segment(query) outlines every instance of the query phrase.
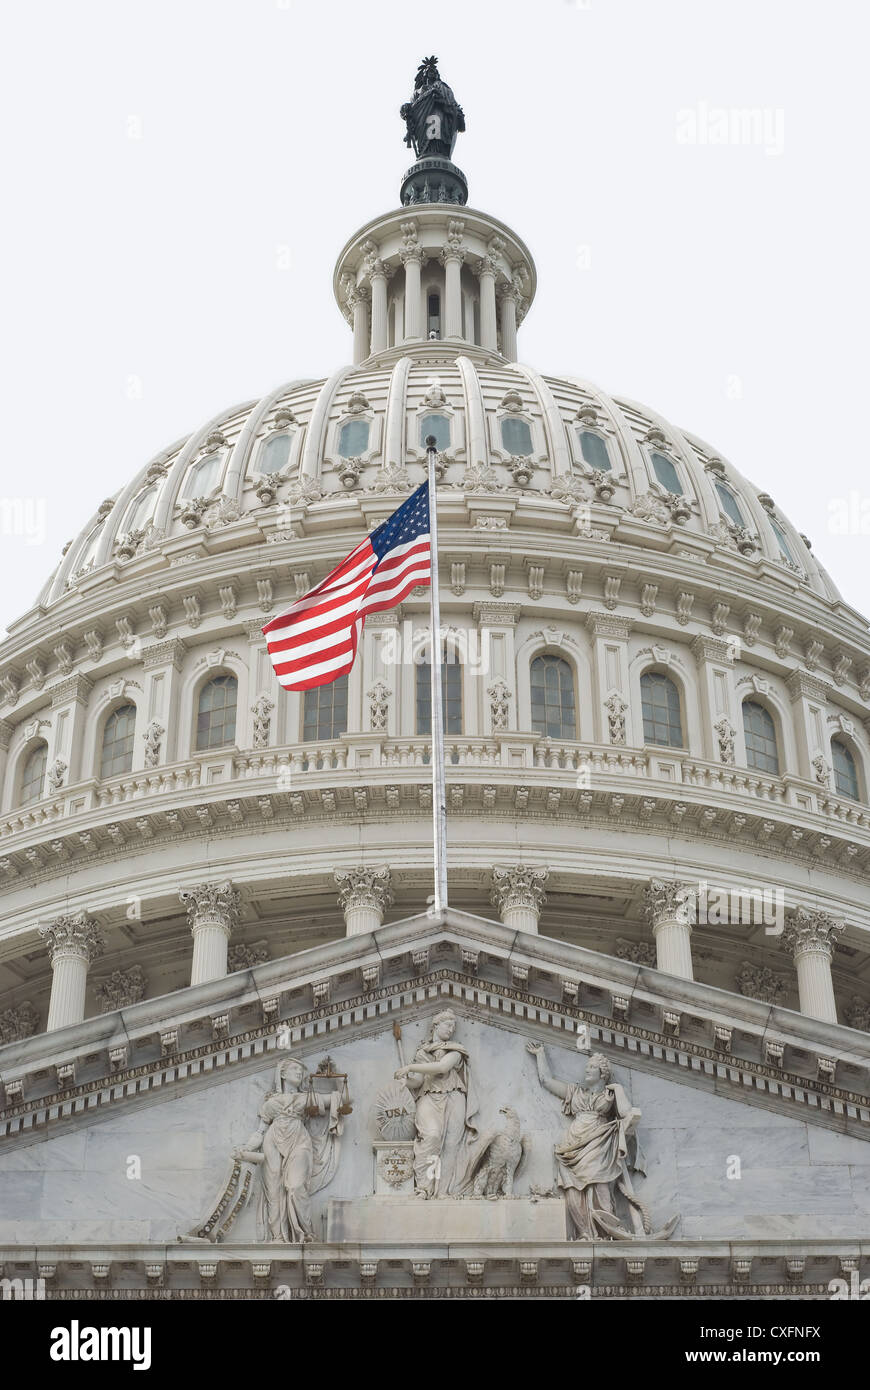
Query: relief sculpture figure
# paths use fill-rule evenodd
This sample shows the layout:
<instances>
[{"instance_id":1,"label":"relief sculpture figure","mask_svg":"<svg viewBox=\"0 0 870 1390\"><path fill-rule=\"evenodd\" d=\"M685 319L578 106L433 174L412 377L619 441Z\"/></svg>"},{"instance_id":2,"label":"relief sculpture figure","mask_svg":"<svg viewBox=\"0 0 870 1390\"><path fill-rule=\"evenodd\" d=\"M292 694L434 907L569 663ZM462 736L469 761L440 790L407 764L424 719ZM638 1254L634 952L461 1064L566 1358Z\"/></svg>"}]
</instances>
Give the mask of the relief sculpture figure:
<instances>
[{"instance_id":1,"label":"relief sculpture figure","mask_svg":"<svg viewBox=\"0 0 870 1390\"><path fill-rule=\"evenodd\" d=\"M653 1232L647 1209L634 1192L630 1173L646 1174L636 1131L641 1112L631 1106L622 1086L613 1082L610 1064L602 1054L592 1054L587 1061L584 1085L561 1081L551 1076L542 1044L529 1042L526 1049L535 1057L540 1085L561 1100L563 1114L569 1118L569 1126L554 1147L558 1186L563 1192L567 1213L569 1238L577 1240L614 1239L668 1239L680 1218L674 1215L663 1229ZM630 1229L619 1218L614 1195L620 1194L627 1210Z\"/></svg>"},{"instance_id":2,"label":"relief sculpture figure","mask_svg":"<svg viewBox=\"0 0 870 1390\"><path fill-rule=\"evenodd\" d=\"M310 1197L330 1182L337 1168L341 1130L340 1095L336 1089L326 1095L316 1093L309 1084L306 1067L296 1058L285 1058L276 1068L274 1090L268 1093L260 1108L258 1128L235 1154L239 1160L259 1164L260 1180L258 1219L264 1241L300 1243L314 1238ZM328 1117L323 1134L314 1137L306 1124L316 1113Z\"/></svg>"},{"instance_id":3,"label":"relief sculpture figure","mask_svg":"<svg viewBox=\"0 0 870 1390\"><path fill-rule=\"evenodd\" d=\"M417 1049L412 1064L400 1067L395 1073L396 1080L403 1080L415 1096L414 1183L416 1197L427 1198L460 1195L465 1185L471 1147L478 1139L476 1120L478 1107L470 1072L468 1049L453 1040L457 1018L449 1008L434 1017L430 1038Z\"/></svg>"}]
</instances>

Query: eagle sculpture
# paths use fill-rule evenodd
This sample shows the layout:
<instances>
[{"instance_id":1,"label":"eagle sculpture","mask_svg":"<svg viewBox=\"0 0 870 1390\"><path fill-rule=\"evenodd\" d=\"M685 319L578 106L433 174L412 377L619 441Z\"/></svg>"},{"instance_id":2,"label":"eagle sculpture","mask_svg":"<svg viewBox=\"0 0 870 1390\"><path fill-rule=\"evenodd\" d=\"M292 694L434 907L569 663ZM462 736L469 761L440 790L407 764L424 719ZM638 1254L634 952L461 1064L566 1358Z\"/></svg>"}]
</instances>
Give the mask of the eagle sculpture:
<instances>
[{"instance_id":1,"label":"eagle sculpture","mask_svg":"<svg viewBox=\"0 0 870 1390\"><path fill-rule=\"evenodd\" d=\"M520 1132L520 1122L516 1111L508 1106L502 1106L499 1112L505 1116L506 1121L504 1129L489 1131L475 1147L474 1155L465 1175L464 1194L492 1199L512 1196L514 1177L524 1155L525 1142Z\"/></svg>"}]
</instances>

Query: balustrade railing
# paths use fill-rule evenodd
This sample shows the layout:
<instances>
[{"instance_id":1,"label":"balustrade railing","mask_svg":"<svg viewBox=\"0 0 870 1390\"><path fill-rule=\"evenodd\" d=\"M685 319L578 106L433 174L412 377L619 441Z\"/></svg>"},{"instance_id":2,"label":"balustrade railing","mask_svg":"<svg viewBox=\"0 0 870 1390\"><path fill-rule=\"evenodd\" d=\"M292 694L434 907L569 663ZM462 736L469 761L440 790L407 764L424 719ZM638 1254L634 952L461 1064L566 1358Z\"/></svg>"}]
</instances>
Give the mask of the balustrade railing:
<instances>
[{"instance_id":1,"label":"balustrade railing","mask_svg":"<svg viewBox=\"0 0 870 1390\"><path fill-rule=\"evenodd\" d=\"M27 836L65 821L135 801L161 801L164 797L195 801L210 790L258 780L265 790L286 790L299 779L340 773L389 774L413 769L428 777L432 744L425 738L372 733L344 735L341 739L243 751L228 747L156 769L147 769L101 781L82 781L35 805L10 812L0 823L0 841ZM696 788L714 797L766 803L821 815L859 830L870 830L870 809L833 795L825 788L791 777L771 777L746 769L700 760L679 749L639 749L556 740L525 733L501 732L490 735L446 738L445 753L449 768L523 774L523 778L553 777L564 787L566 777L587 790L626 780L644 781L649 792Z\"/></svg>"}]
</instances>

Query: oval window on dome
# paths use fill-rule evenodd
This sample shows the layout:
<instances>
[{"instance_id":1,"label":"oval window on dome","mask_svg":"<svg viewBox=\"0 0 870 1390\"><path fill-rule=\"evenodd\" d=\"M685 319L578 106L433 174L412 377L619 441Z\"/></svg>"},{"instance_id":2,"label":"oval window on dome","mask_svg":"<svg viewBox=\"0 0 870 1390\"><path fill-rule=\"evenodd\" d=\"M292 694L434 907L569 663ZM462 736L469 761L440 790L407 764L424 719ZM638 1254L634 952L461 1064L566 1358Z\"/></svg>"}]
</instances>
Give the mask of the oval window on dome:
<instances>
[{"instance_id":1,"label":"oval window on dome","mask_svg":"<svg viewBox=\"0 0 870 1390\"><path fill-rule=\"evenodd\" d=\"M797 569L797 567L787 541L783 532L776 522L771 519L771 525L778 544L781 556L787 563Z\"/></svg>"},{"instance_id":2,"label":"oval window on dome","mask_svg":"<svg viewBox=\"0 0 870 1390\"><path fill-rule=\"evenodd\" d=\"M716 491L723 510L728 517L738 526L745 527L745 522L736 498L729 488L720 482L716 482Z\"/></svg>"},{"instance_id":3,"label":"oval window on dome","mask_svg":"<svg viewBox=\"0 0 870 1390\"><path fill-rule=\"evenodd\" d=\"M666 491L678 496L683 495L683 490L674 463L666 455L653 451L651 458L657 480Z\"/></svg>"},{"instance_id":4,"label":"oval window on dome","mask_svg":"<svg viewBox=\"0 0 870 1390\"><path fill-rule=\"evenodd\" d=\"M124 528L125 531L133 531L141 528L152 518L157 498L157 488L153 486L145 490L132 504L127 515Z\"/></svg>"},{"instance_id":5,"label":"oval window on dome","mask_svg":"<svg viewBox=\"0 0 870 1390\"><path fill-rule=\"evenodd\" d=\"M583 460L592 468L599 471L611 471L611 465L606 443L600 436L590 430L578 430L578 434Z\"/></svg>"},{"instance_id":6,"label":"oval window on dome","mask_svg":"<svg viewBox=\"0 0 870 1390\"><path fill-rule=\"evenodd\" d=\"M420 423L420 446L425 447L427 437L431 435L435 437L436 447L441 451L450 447L450 422L448 418L442 415L430 414L422 417Z\"/></svg>"},{"instance_id":7,"label":"oval window on dome","mask_svg":"<svg viewBox=\"0 0 870 1390\"><path fill-rule=\"evenodd\" d=\"M340 430L338 451L341 458L359 457L367 451L369 444L370 423L362 419L344 422Z\"/></svg>"},{"instance_id":8,"label":"oval window on dome","mask_svg":"<svg viewBox=\"0 0 870 1390\"><path fill-rule=\"evenodd\" d=\"M182 495L184 500L207 496L213 491L220 481L226 456L226 450L219 450L205 456L192 467L187 476Z\"/></svg>"},{"instance_id":9,"label":"oval window on dome","mask_svg":"<svg viewBox=\"0 0 870 1390\"><path fill-rule=\"evenodd\" d=\"M831 743L831 750L835 787L838 794L854 800L859 800L859 789L857 769L855 760L849 747L841 740L834 738Z\"/></svg>"},{"instance_id":10,"label":"oval window on dome","mask_svg":"<svg viewBox=\"0 0 870 1390\"><path fill-rule=\"evenodd\" d=\"M101 523L92 533L74 569L74 573L92 568L94 562L105 523Z\"/></svg>"},{"instance_id":11,"label":"oval window on dome","mask_svg":"<svg viewBox=\"0 0 870 1390\"><path fill-rule=\"evenodd\" d=\"M506 452L513 456L529 456L533 452L531 431L528 423L524 420L508 417L501 420L501 429L502 445Z\"/></svg>"},{"instance_id":12,"label":"oval window on dome","mask_svg":"<svg viewBox=\"0 0 870 1390\"><path fill-rule=\"evenodd\" d=\"M261 474L281 472L286 466L289 460L292 437L288 432L273 434L264 441L258 453L256 471Z\"/></svg>"}]
</instances>

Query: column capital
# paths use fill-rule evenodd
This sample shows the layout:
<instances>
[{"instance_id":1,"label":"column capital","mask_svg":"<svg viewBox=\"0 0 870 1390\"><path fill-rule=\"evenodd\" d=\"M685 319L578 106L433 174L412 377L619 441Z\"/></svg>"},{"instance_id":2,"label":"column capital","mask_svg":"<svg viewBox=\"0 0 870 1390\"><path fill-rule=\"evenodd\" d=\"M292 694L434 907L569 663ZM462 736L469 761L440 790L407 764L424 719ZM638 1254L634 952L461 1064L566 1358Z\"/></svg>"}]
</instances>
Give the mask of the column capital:
<instances>
[{"instance_id":1,"label":"column capital","mask_svg":"<svg viewBox=\"0 0 870 1390\"><path fill-rule=\"evenodd\" d=\"M503 914L507 911L518 909L530 910L538 914L546 901L545 885L549 876L549 868L536 868L521 864L507 867L495 866L492 871L491 903Z\"/></svg>"},{"instance_id":2,"label":"column capital","mask_svg":"<svg viewBox=\"0 0 870 1390\"><path fill-rule=\"evenodd\" d=\"M731 644L723 637L711 636L700 632L692 640L688 646L698 661L715 661L733 666L733 656Z\"/></svg>"},{"instance_id":3,"label":"column capital","mask_svg":"<svg viewBox=\"0 0 870 1390\"><path fill-rule=\"evenodd\" d=\"M522 613L522 605L518 603L505 603L481 601L473 603L473 618L479 625L487 627L515 627Z\"/></svg>"},{"instance_id":4,"label":"column capital","mask_svg":"<svg viewBox=\"0 0 870 1390\"><path fill-rule=\"evenodd\" d=\"M374 910L381 914L393 901L390 868L375 868L360 866L346 870L336 870L334 874L335 883L339 888L338 902L345 914L350 910L364 908Z\"/></svg>"},{"instance_id":5,"label":"column capital","mask_svg":"<svg viewBox=\"0 0 870 1390\"><path fill-rule=\"evenodd\" d=\"M421 246L415 245L404 248L398 253L402 263L406 268L409 263L414 263L421 267L425 266L428 261L428 256Z\"/></svg>"},{"instance_id":6,"label":"column capital","mask_svg":"<svg viewBox=\"0 0 870 1390\"><path fill-rule=\"evenodd\" d=\"M801 670L795 670L787 678L785 683L791 702L794 703L803 697L816 700L823 704L827 702L829 692L829 688L826 682Z\"/></svg>"},{"instance_id":7,"label":"column capital","mask_svg":"<svg viewBox=\"0 0 870 1390\"><path fill-rule=\"evenodd\" d=\"M494 282L500 270L497 257L490 253L488 253L478 259L476 264L472 267L474 273L479 278L485 275L493 276Z\"/></svg>"},{"instance_id":8,"label":"column capital","mask_svg":"<svg viewBox=\"0 0 870 1390\"><path fill-rule=\"evenodd\" d=\"M633 619L620 615L591 611L587 614L586 626L593 635L614 638L621 640L627 640L632 630Z\"/></svg>"},{"instance_id":9,"label":"column capital","mask_svg":"<svg viewBox=\"0 0 870 1390\"><path fill-rule=\"evenodd\" d=\"M467 254L466 248L448 243L440 251L438 257L439 262L445 266L450 262L456 262L461 266L465 259Z\"/></svg>"},{"instance_id":10,"label":"column capital","mask_svg":"<svg viewBox=\"0 0 870 1390\"><path fill-rule=\"evenodd\" d=\"M142 654L143 666L145 670L161 666L172 666L179 671L187 648L184 641L178 638L168 638L151 644L143 649Z\"/></svg>"},{"instance_id":11,"label":"column capital","mask_svg":"<svg viewBox=\"0 0 870 1390\"><path fill-rule=\"evenodd\" d=\"M75 913L63 914L49 923L39 926L38 932L46 944L52 965L61 957L78 957L88 964L103 953L103 940L96 923L84 910Z\"/></svg>"},{"instance_id":12,"label":"column capital","mask_svg":"<svg viewBox=\"0 0 870 1390\"><path fill-rule=\"evenodd\" d=\"M644 900L643 909L644 915L652 926L653 934L662 926L675 922L691 927L695 913L694 890L685 882L678 880L663 880L652 878L644 889L643 896Z\"/></svg>"},{"instance_id":13,"label":"column capital","mask_svg":"<svg viewBox=\"0 0 870 1390\"><path fill-rule=\"evenodd\" d=\"M791 949L795 959L805 955L819 955L831 961L838 934L844 929L844 922L838 921L825 911L798 907L787 922L783 935L783 943Z\"/></svg>"},{"instance_id":14,"label":"column capital","mask_svg":"<svg viewBox=\"0 0 870 1390\"><path fill-rule=\"evenodd\" d=\"M93 682L86 676L79 673L67 677L51 687L50 693L52 709L73 701L85 706L93 688Z\"/></svg>"},{"instance_id":15,"label":"column capital","mask_svg":"<svg viewBox=\"0 0 870 1390\"><path fill-rule=\"evenodd\" d=\"M186 905L191 932L195 935L199 929L209 926L223 929L228 939L239 920L240 895L229 880L205 882L179 891L180 900Z\"/></svg>"},{"instance_id":16,"label":"column capital","mask_svg":"<svg viewBox=\"0 0 870 1390\"><path fill-rule=\"evenodd\" d=\"M370 289L364 285L357 285L348 288L345 296L345 300L350 309L354 310L358 305L369 302L371 295Z\"/></svg>"}]
</instances>

